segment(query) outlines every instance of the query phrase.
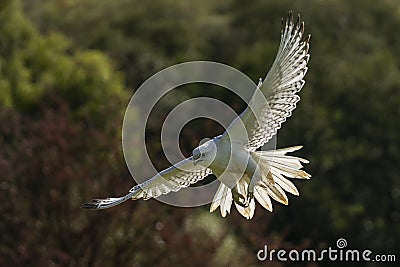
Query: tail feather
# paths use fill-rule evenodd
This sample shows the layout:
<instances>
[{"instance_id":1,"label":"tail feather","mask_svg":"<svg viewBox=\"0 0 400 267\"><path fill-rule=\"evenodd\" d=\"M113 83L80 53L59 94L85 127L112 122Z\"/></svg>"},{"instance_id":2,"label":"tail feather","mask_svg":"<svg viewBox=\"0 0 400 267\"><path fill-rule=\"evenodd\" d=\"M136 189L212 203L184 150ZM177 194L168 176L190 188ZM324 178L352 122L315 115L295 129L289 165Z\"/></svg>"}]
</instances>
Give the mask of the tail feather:
<instances>
[{"instance_id":1,"label":"tail feather","mask_svg":"<svg viewBox=\"0 0 400 267\"><path fill-rule=\"evenodd\" d=\"M300 160L302 160L304 160L299 158L286 156L281 156L277 155L279 156L273 156L271 160L271 164L275 164L279 165L279 164L287 166L294 169L298 169L303 167ZM305 162L302 163L307 163L307 161Z\"/></svg>"},{"instance_id":2,"label":"tail feather","mask_svg":"<svg viewBox=\"0 0 400 267\"><path fill-rule=\"evenodd\" d=\"M222 217L225 217L230 211L232 203L232 195L231 190L227 187L225 187L225 193L224 193L222 198L221 201L220 209Z\"/></svg>"},{"instance_id":3,"label":"tail feather","mask_svg":"<svg viewBox=\"0 0 400 267\"><path fill-rule=\"evenodd\" d=\"M222 217L224 217L229 213L230 213L232 202L232 194L229 188L222 183L220 183L220 184L215 195L210 207L210 212L211 212L215 211L219 206Z\"/></svg>"},{"instance_id":4,"label":"tail feather","mask_svg":"<svg viewBox=\"0 0 400 267\"><path fill-rule=\"evenodd\" d=\"M263 182L262 182L258 185L262 188L264 188L273 199L285 205L288 205L288 199L286 194L282 189L277 183L271 184L267 184Z\"/></svg>"},{"instance_id":5,"label":"tail feather","mask_svg":"<svg viewBox=\"0 0 400 267\"><path fill-rule=\"evenodd\" d=\"M210 212L212 212L216 210L220 205L221 203L221 199L225 191L226 186L222 183L221 182L214 197L210 207Z\"/></svg>"},{"instance_id":6,"label":"tail feather","mask_svg":"<svg viewBox=\"0 0 400 267\"><path fill-rule=\"evenodd\" d=\"M303 170L294 169L287 166L282 165L278 166L277 164L273 164L271 167L270 171L274 173L279 173L284 175L290 178L300 178L309 179L310 177L310 175L308 173Z\"/></svg>"},{"instance_id":7,"label":"tail feather","mask_svg":"<svg viewBox=\"0 0 400 267\"><path fill-rule=\"evenodd\" d=\"M267 156L270 155L270 156L283 155L286 157L288 157L284 155L287 153L293 152L299 150L304 146L300 145L299 146L295 146L284 148L277 149L273 150L263 151L258 151L259 154Z\"/></svg>"},{"instance_id":8,"label":"tail feather","mask_svg":"<svg viewBox=\"0 0 400 267\"><path fill-rule=\"evenodd\" d=\"M273 177L274 181L284 190L294 195L299 195L299 192L294 184L289 180L284 177L280 174L276 173Z\"/></svg>"},{"instance_id":9,"label":"tail feather","mask_svg":"<svg viewBox=\"0 0 400 267\"><path fill-rule=\"evenodd\" d=\"M273 211L272 203L267 191L263 188L258 186L256 188L255 186L254 196L255 198L263 207L271 212Z\"/></svg>"}]
</instances>

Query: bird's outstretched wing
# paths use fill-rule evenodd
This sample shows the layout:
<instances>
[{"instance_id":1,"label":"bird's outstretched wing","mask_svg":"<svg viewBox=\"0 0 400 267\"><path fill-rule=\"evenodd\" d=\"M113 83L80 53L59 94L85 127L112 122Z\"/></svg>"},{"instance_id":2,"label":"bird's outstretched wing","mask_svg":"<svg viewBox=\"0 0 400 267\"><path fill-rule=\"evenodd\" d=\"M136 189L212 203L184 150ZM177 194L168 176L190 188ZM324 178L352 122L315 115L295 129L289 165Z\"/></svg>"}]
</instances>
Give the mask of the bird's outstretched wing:
<instances>
[{"instance_id":1,"label":"bird's outstretched wing","mask_svg":"<svg viewBox=\"0 0 400 267\"><path fill-rule=\"evenodd\" d=\"M196 166L192 163L192 156L160 172L150 179L131 188L126 196L112 198L100 199L95 199L88 203L82 205L83 208L96 209L104 209L112 207L122 203L129 199L134 199L134 200L142 198L146 200L150 198L156 198L162 194L166 194L172 191L176 192L181 189L189 186L201 180L208 175L212 173L211 169L196 165Z\"/></svg>"},{"instance_id":2,"label":"bird's outstretched wing","mask_svg":"<svg viewBox=\"0 0 400 267\"><path fill-rule=\"evenodd\" d=\"M295 23L291 11L282 28L280 45L274 62L263 83L260 82L247 108L243 111L241 115L235 119L224 134L225 137L229 136L231 142L235 142L243 144L250 151L254 151L263 145L274 136L281 125L290 116L300 98L297 94L302 88L306 82L303 79L307 71L307 65L309 58L308 52L310 35L303 41L304 23L300 19L300 15Z\"/></svg>"}]
</instances>

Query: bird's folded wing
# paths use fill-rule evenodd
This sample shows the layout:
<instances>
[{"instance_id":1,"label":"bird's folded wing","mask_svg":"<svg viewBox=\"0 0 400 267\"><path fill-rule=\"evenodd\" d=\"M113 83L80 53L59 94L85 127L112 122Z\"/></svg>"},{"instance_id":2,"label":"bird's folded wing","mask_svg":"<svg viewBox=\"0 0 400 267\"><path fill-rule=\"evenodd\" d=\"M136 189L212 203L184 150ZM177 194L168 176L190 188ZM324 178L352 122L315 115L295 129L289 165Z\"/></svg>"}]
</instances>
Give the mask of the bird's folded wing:
<instances>
[{"instance_id":1,"label":"bird's folded wing","mask_svg":"<svg viewBox=\"0 0 400 267\"><path fill-rule=\"evenodd\" d=\"M248 150L253 151L264 144L275 135L277 131L291 114L300 98L297 94L305 84L304 77L307 71L307 65L309 58L309 36L303 41L304 25L299 16L296 23L293 19L292 13L290 13L282 29L280 45L275 60L262 85L257 88L247 108L243 111L241 115L235 119L224 134L224 138L229 135L231 142L235 142L243 144Z\"/></svg>"},{"instance_id":2,"label":"bird's folded wing","mask_svg":"<svg viewBox=\"0 0 400 267\"><path fill-rule=\"evenodd\" d=\"M212 173L211 169L200 166L195 166L192 161L192 156L162 171L146 181L131 188L126 196L101 199L95 199L88 203L82 205L83 208L96 209L104 209L112 207L122 203L129 199L138 199L142 198L144 199L155 198L163 194L166 194L172 191L176 192L181 189L189 186L201 180L208 175Z\"/></svg>"}]
</instances>

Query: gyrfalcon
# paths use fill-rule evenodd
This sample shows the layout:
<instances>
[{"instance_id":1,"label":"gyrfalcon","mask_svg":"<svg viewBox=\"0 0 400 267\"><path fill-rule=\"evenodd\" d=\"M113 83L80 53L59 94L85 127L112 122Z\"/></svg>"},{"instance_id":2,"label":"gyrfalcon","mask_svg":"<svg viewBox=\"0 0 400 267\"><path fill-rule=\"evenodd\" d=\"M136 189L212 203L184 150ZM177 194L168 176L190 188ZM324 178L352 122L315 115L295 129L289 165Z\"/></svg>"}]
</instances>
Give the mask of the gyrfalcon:
<instances>
[{"instance_id":1,"label":"gyrfalcon","mask_svg":"<svg viewBox=\"0 0 400 267\"><path fill-rule=\"evenodd\" d=\"M299 16L295 22L291 11L286 20L282 20L281 42L275 60L264 81L260 80L250 101L248 106L230 125L223 134L212 139L202 144L193 150L192 156L160 172L150 179L131 188L126 196L103 199L95 199L88 203L82 205L83 208L96 209L106 209L117 205L129 199L143 199L156 198L163 194L189 187L212 173L216 176L220 183L210 207L210 213L219 207L223 218L230 212L233 201L237 209L246 219L251 219L254 214L256 200L267 210L272 211L272 205L270 197L279 202L288 205L288 200L285 191L295 195L299 194L298 190L288 178L310 179L310 175L302 169L302 163L309 163L304 159L286 155L286 153L299 150L301 146L265 151L257 150L270 140L277 132L281 125L291 114L300 98L297 94L305 84L304 78L308 68L310 35L303 39L304 25Z\"/></svg>"}]
</instances>

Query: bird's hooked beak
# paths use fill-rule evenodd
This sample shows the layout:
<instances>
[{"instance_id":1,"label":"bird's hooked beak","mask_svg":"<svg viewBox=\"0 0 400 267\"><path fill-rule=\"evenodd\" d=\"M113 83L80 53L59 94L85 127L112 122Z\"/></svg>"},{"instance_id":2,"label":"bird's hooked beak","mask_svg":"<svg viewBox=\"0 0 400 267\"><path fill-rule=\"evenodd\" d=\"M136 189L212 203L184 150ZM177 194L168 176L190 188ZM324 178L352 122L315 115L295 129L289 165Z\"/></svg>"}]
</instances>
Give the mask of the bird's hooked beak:
<instances>
[{"instance_id":1,"label":"bird's hooked beak","mask_svg":"<svg viewBox=\"0 0 400 267\"><path fill-rule=\"evenodd\" d=\"M198 163L202 161L202 159L195 160L193 159L192 161L194 166L195 164L195 167Z\"/></svg>"},{"instance_id":2,"label":"bird's hooked beak","mask_svg":"<svg viewBox=\"0 0 400 267\"><path fill-rule=\"evenodd\" d=\"M192 161L194 165L198 164L201 160L202 161L201 157L201 153L199 149L197 148L194 150L193 151Z\"/></svg>"}]
</instances>

